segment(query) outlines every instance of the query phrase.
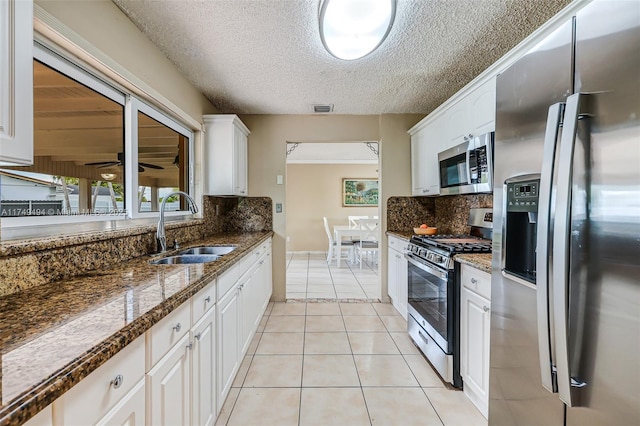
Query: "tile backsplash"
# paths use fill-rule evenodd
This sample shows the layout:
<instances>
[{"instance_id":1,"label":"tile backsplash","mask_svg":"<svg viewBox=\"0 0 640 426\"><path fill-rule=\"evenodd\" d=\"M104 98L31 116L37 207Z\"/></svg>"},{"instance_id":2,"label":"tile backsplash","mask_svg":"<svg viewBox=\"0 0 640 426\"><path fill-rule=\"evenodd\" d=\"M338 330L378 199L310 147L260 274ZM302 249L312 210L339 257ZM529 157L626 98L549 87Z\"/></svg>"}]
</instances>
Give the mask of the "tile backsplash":
<instances>
[{"instance_id":1,"label":"tile backsplash","mask_svg":"<svg viewBox=\"0 0 640 426\"><path fill-rule=\"evenodd\" d=\"M156 252L155 225L134 228L51 237L31 240L3 242L0 246L0 296L5 295L62 279L69 278ZM272 203L269 197L219 197L203 196L203 219L176 223L166 222L166 233L168 244L172 246L174 239L183 245L215 234L272 230Z\"/></svg>"}]
</instances>

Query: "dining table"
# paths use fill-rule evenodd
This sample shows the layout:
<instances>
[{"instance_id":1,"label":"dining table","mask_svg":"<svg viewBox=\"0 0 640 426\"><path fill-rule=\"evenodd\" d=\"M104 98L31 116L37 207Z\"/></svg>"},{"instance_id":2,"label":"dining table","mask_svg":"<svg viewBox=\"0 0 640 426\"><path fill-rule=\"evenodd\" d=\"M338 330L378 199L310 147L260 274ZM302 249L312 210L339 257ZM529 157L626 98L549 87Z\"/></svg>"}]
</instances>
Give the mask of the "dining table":
<instances>
[{"instance_id":1,"label":"dining table","mask_svg":"<svg viewBox=\"0 0 640 426\"><path fill-rule=\"evenodd\" d=\"M336 246L339 251L340 247L340 242L344 239L359 240L362 235L370 232L364 229L359 226L347 225L333 225L334 237L334 241L336 241ZM341 267L341 257L338 252L337 259L337 267ZM351 262L354 263L355 262L354 255L354 251L352 251L352 257Z\"/></svg>"}]
</instances>

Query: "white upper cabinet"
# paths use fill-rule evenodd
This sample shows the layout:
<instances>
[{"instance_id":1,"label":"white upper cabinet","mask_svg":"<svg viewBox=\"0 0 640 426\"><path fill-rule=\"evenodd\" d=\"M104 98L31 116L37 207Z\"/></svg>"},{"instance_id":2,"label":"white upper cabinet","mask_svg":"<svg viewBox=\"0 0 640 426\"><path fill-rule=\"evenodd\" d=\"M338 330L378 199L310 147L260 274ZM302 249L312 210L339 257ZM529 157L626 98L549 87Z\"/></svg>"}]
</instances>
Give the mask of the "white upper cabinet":
<instances>
[{"instance_id":1,"label":"white upper cabinet","mask_svg":"<svg viewBox=\"0 0 640 426\"><path fill-rule=\"evenodd\" d=\"M1 0L0 5L0 165L33 165L33 5L32 1L10 0Z\"/></svg>"},{"instance_id":2,"label":"white upper cabinet","mask_svg":"<svg viewBox=\"0 0 640 426\"><path fill-rule=\"evenodd\" d=\"M479 135L495 131L496 97L496 77L492 77L491 79L473 91L469 97L470 115L471 124L470 127L472 135Z\"/></svg>"},{"instance_id":3,"label":"white upper cabinet","mask_svg":"<svg viewBox=\"0 0 640 426\"><path fill-rule=\"evenodd\" d=\"M486 133L495 131L496 78L493 77L476 88L471 92L448 109L445 113L447 125L447 145L440 150L444 150L465 142L471 138Z\"/></svg>"},{"instance_id":4,"label":"white upper cabinet","mask_svg":"<svg viewBox=\"0 0 640 426\"><path fill-rule=\"evenodd\" d=\"M236 115L224 114L208 115L203 116L205 130L204 137L205 195L235 195L244 196L248 195L248 140L249 130Z\"/></svg>"},{"instance_id":5,"label":"white upper cabinet","mask_svg":"<svg viewBox=\"0 0 640 426\"><path fill-rule=\"evenodd\" d=\"M432 196L440 194L440 183L438 153L468 141L473 137L495 130L496 76L468 91L465 95L450 99L451 105L445 110L429 116L408 131L411 136L412 196Z\"/></svg>"},{"instance_id":6,"label":"white upper cabinet","mask_svg":"<svg viewBox=\"0 0 640 426\"><path fill-rule=\"evenodd\" d=\"M442 146L446 144L446 138L443 117L441 116L430 122L411 135L412 188L412 196L430 196L439 195L440 189L439 174L437 156L440 151Z\"/></svg>"}]
</instances>

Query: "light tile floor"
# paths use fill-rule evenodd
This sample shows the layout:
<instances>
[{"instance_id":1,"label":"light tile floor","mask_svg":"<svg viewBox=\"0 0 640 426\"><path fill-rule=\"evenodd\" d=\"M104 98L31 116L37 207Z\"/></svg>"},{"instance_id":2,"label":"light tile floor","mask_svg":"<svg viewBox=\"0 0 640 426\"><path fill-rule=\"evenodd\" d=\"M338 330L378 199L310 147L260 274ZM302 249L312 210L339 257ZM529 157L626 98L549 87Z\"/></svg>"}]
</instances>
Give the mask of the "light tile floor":
<instances>
[{"instance_id":1,"label":"light tile floor","mask_svg":"<svg viewBox=\"0 0 640 426\"><path fill-rule=\"evenodd\" d=\"M365 259L362 270L358 265L353 265L346 261L341 262L341 268L337 267L335 261L330 264L326 263L326 255L318 253L288 253L286 277L286 299L299 301L308 300L346 300L353 299L367 301L379 301L379 281L377 265Z\"/></svg>"},{"instance_id":2,"label":"light tile floor","mask_svg":"<svg viewBox=\"0 0 640 426\"><path fill-rule=\"evenodd\" d=\"M306 425L338 426L373 425L487 425L486 421L462 392L446 387L407 336L405 321L390 304L374 303L280 303L270 304L238 373L216 424L234 426L260 425L265 426Z\"/></svg>"}]
</instances>

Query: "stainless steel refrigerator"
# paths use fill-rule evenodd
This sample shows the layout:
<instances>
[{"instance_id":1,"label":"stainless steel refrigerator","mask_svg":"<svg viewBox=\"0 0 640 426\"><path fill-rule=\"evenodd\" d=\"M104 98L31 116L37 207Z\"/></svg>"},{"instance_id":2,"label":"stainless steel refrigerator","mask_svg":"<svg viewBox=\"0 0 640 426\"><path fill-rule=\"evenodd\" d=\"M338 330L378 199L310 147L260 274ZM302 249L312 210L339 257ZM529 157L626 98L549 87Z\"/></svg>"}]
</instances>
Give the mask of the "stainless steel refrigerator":
<instances>
[{"instance_id":1,"label":"stainless steel refrigerator","mask_svg":"<svg viewBox=\"0 0 640 426\"><path fill-rule=\"evenodd\" d=\"M594 1L580 10L575 16L498 77L495 144L494 215L489 411L489 425L640 425L640 1Z\"/></svg>"}]
</instances>

